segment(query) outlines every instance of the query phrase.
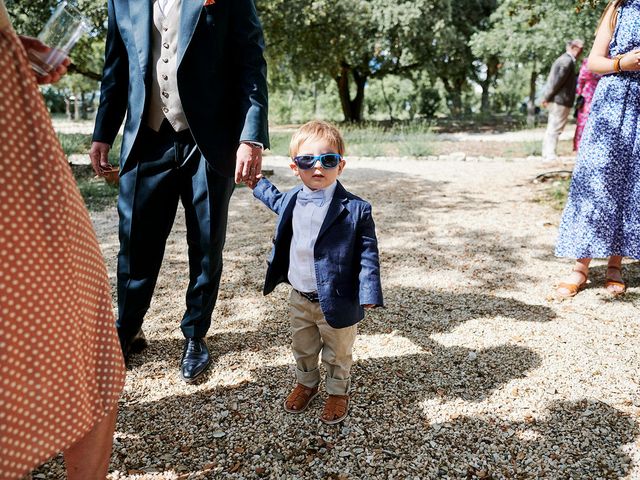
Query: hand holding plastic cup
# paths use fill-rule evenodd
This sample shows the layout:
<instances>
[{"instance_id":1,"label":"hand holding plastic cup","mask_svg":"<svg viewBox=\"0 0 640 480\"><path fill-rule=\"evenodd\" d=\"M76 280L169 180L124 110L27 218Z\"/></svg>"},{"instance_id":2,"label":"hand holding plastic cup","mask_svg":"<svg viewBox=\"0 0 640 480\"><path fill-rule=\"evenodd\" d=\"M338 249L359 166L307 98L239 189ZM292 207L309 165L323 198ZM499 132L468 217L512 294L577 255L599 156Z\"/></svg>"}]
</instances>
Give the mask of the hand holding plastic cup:
<instances>
[{"instance_id":1,"label":"hand holding plastic cup","mask_svg":"<svg viewBox=\"0 0 640 480\"><path fill-rule=\"evenodd\" d=\"M74 46L84 33L89 32L89 23L79 10L63 0L57 7L37 38L43 44L49 49L29 49L27 53L33 70L40 76L45 76L57 68L67 57Z\"/></svg>"}]
</instances>

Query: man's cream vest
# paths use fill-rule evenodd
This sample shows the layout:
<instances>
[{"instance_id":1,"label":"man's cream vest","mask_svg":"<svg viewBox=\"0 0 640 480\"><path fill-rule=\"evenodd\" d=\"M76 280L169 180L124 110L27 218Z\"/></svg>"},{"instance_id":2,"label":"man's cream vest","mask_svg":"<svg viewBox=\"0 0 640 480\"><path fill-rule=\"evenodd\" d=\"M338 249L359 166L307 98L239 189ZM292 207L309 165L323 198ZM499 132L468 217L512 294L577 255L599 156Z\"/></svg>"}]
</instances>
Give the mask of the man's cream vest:
<instances>
[{"instance_id":1,"label":"man's cream vest","mask_svg":"<svg viewBox=\"0 0 640 480\"><path fill-rule=\"evenodd\" d=\"M169 11L164 14L161 9L158 0L154 0L153 9L153 20L151 54L152 75L151 82L151 92L146 119L146 123L153 129L158 131L165 117L176 131L180 131L188 128L188 126L179 95L177 84L177 52L180 18L181 0L175 0Z\"/></svg>"}]
</instances>

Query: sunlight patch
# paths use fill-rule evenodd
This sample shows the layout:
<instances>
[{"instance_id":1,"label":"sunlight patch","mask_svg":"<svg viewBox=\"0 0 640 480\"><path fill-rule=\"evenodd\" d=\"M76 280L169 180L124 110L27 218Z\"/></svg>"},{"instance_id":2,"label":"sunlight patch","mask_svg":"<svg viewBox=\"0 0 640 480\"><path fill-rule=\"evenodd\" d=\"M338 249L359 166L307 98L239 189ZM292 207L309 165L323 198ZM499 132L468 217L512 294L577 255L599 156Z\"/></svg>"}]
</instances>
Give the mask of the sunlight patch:
<instances>
[{"instance_id":1,"label":"sunlight patch","mask_svg":"<svg viewBox=\"0 0 640 480\"><path fill-rule=\"evenodd\" d=\"M390 334L368 335L357 335L354 349L354 360L358 360L372 358L396 357L408 355L423 354L430 352L427 352L407 338L397 335L395 331Z\"/></svg>"}]
</instances>

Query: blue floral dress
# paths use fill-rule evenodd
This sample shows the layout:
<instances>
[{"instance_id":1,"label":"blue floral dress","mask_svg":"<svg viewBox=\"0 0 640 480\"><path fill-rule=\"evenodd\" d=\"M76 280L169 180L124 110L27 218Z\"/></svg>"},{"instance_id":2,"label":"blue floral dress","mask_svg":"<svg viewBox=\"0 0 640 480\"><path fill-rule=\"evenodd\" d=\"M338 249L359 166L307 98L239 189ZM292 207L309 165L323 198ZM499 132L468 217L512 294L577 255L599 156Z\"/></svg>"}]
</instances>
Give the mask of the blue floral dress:
<instances>
[{"instance_id":1,"label":"blue floral dress","mask_svg":"<svg viewBox=\"0 0 640 480\"><path fill-rule=\"evenodd\" d=\"M589 117L579 149L567 203L560 224L556 255L560 257L581 258L599 258L618 255L640 259L640 72L623 72L603 76L596 89ZM640 0L628 0L620 8L617 23L609 49L611 57L640 48Z\"/></svg>"}]
</instances>

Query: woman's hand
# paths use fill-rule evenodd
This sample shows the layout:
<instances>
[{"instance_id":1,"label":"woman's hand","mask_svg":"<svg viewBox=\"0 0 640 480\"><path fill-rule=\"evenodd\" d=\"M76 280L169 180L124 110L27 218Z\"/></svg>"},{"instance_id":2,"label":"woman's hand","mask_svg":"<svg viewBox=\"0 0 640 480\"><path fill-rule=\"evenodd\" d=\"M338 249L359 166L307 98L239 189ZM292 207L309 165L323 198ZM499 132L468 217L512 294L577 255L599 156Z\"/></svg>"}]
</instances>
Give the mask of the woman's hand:
<instances>
[{"instance_id":1,"label":"woman's hand","mask_svg":"<svg viewBox=\"0 0 640 480\"><path fill-rule=\"evenodd\" d=\"M54 70L43 76L36 74L36 79L39 84L45 84L56 83L67 72L67 68L70 63L70 60L67 56L60 65ZM26 51L27 50L34 50L38 52L47 52L51 49L36 38L20 35L19 37Z\"/></svg>"},{"instance_id":2,"label":"woman's hand","mask_svg":"<svg viewBox=\"0 0 640 480\"><path fill-rule=\"evenodd\" d=\"M620 63L620 68L624 71L640 71L640 50L634 50L627 53L621 58Z\"/></svg>"}]
</instances>

